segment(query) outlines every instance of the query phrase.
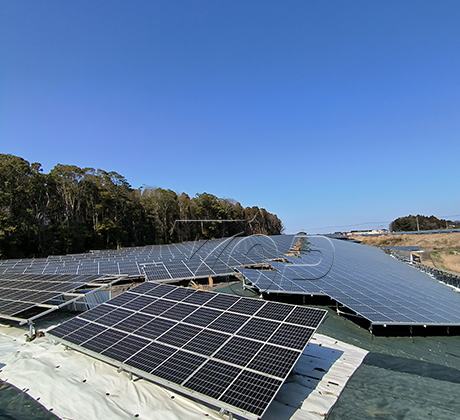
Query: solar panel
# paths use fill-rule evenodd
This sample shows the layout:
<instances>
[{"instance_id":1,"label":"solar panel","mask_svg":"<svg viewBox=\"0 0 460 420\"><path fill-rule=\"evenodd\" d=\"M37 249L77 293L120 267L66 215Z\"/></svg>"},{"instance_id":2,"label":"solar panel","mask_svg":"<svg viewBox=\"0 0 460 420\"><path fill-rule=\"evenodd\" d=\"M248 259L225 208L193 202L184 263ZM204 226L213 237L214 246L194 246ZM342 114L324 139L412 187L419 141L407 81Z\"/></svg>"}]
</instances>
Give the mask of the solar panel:
<instances>
[{"instance_id":1,"label":"solar panel","mask_svg":"<svg viewBox=\"0 0 460 420\"><path fill-rule=\"evenodd\" d=\"M74 265L66 265L59 267L58 266L55 270L56 274L77 274L79 267L77 264L72 264Z\"/></svg>"},{"instance_id":2,"label":"solar panel","mask_svg":"<svg viewBox=\"0 0 460 420\"><path fill-rule=\"evenodd\" d=\"M9 272L0 275L0 315L1 318L20 318L19 315L26 310L45 303L60 296L65 293L71 293L76 289L100 277L98 276L60 275L26 274Z\"/></svg>"},{"instance_id":3,"label":"solar panel","mask_svg":"<svg viewBox=\"0 0 460 420\"><path fill-rule=\"evenodd\" d=\"M301 254L299 258L287 257L292 263L270 263L276 270L239 269L246 279L262 292L284 294L317 295L326 295L366 319L373 325L435 325L439 326L460 325L460 295L447 286L438 282L422 272L394 259L379 249L350 242L312 236L308 238L312 252Z\"/></svg>"},{"instance_id":4,"label":"solar panel","mask_svg":"<svg viewBox=\"0 0 460 420\"><path fill-rule=\"evenodd\" d=\"M119 270L118 265L116 262L102 261L100 262L99 263L99 274L110 274L117 275L119 274Z\"/></svg>"},{"instance_id":5,"label":"solar panel","mask_svg":"<svg viewBox=\"0 0 460 420\"><path fill-rule=\"evenodd\" d=\"M248 418L258 418L263 414L306 346L311 336L324 318L326 311L215 293L152 283L144 283L116 299L64 323L48 332L49 336L54 337L65 344L96 357L158 383Z\"/></svg>"},{"instance_id":6,"label":"solar panel","mask_svg":"<svg viewBox=\"0 0 460 420\"><path fill-rule=\"evenodd\" d=\"M138 265L136 261L119 261L118 264L119 268L119 272L120 274L131 275L139 275L142 273L141 272Z\"/></svg>"},{"instance_id":7,"label":"solar panel","mask_svg":"<svg viewBox=\"0 0 460 420\"><path fill-rule=\"evenodd\" d=\"M167 271L170 275L171 278L179 279L184 278L189 278L193 277L193 274L181 260L173 262L168 262L164 263Z\"/></svg>"},{"instance_id":8,"label":"solar panel","mask_svg":"<svg viewBox=\"0 0 460 420\"><path fill-rule=\"evenodd\" d=\"M143 266L142 268L148 281L154 281L169 280L172 278L170 274L165 267L163 263L159 264L148 264Z\"/></svg>"},{"instance_id":9,"label":"solar panel","mask_svg":"<svg viewBox=\"0 0 460 420\"><path fill-rule=\"evenodd\" d=\"M203 278L210 276L232 275L234 267L238 267L263 263L268 258L277 257L289 251L296 239L294 235L262 236L257 235L250 237L227 238L167 245L156 245L140 247L124 248L120 250L99 250L84 254L50 256L45 259L6 260L0 263L0 273L19 274L27 273L53 275L58 274L98 274L139 276L144 275L151 281L169 281L173 279L192 279L196 277ZM144 271L142 266L149 267Z\"/></svg>"},{"instance_id":10,"label":"solar panel","mask_svg":"<svg viewBox=\"0 0 460 420\"><path fill-rule=\"evenodd\" d=\"M206 277L214 275L214 274L211 268L205 262L201 262L198 264L194 264L192 265L188 260L186 263L189 268L192 272L195 277Z\"/></svg>"},{"instance_id":11,"label":"solar panel","mask_svg":"<svg viewBox=\"0 0 460 420\"><path fill-rule=\"evenodd\" d=\"M78 274L98 274L98 264L96 263L85 263L78 266Z\"/></svg>"}]
</instances>

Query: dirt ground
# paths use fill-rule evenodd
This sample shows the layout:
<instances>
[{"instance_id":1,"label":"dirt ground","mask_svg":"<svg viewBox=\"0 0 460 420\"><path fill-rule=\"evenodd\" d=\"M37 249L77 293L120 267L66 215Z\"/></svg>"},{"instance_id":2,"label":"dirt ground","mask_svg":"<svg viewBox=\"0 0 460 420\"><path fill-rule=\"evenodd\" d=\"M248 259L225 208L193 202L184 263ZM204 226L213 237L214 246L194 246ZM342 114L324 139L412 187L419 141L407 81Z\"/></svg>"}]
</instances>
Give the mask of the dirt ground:
<instances>
[{"instance_id":1,"label":"dirt ground","mask_svg":"<svg viewBox=\"0 0 460 420\"><path fill-rule=\"evenodd\" d=\"M367 236L357 236L353 238L366 245L375 246L416 246L425 249L429 254L432 264L438 267L453 271L460 272L460 232L454 232L450 233L423 234L395 235Z\"/></svg>"}]
</instances>

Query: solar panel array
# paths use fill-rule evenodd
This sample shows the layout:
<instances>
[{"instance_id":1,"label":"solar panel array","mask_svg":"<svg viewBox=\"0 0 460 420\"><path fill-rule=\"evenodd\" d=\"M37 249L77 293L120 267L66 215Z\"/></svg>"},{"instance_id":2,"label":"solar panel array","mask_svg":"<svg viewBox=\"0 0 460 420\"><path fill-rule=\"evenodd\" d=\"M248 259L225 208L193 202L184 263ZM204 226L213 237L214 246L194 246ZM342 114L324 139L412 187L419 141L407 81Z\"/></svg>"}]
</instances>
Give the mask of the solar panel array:
<instances>
[{"instance_id":1,"label":"solar panel array","mask_svg":"<svg viewBox=\"0 0 460 420\"><path fill-rule=\"evenodd\" d=\"M325 316L326 311L228 295L147 282L98 307L62 324L47 333L67 345L141 376L235 413L241 413L250 418L259 418L263 414L306 346L310 338Z\"/></svg>"},{"instance_id":2,"label":"solar panel array","mask_svg":"<svg viewBox=\"0 0 460 420\"><path fill-rule=\"evenodd\" d=\"M0 260L0 274L12 273L25 274L96 274L141 276L148 272L151 276L151 280L157 281L233 274L233 267L262 264L265 259L278 257L280 253L287 253L296 239L293 235L279 235L277 236L259 236L228 238L205 241L188 242L176 244L126 248L115 250L94 251L86 254L77 254L61 256L52 256L42 259Z\"/></svg>"},{"instance_id":3,"label":"solar panel array","mask_svg":"<svg viewBox=\"0 0 460 420\"><path fill-rule=\"evenodd\" d=\"M101 276L93 275L89 276L61 275L45 275L13 274L0 274L0 317L12 317L26 310L49 301L58 297L65 293L69 293L78 288L99 278Z\"/></svg>"},{"instance_id":4,"label":"solar panel array","mask_svg":"<svg viewBox=\"0 0 460 420\"><path fill-rule=\"evenodd\" d=\"M271 263L276 270L265 270L239 269L245 278L262 292L286 294L326 295L368 320L375 325L460 325L460 294L418 270L396 260L377 248L349 242L312 236L308 238L312 252L304 253L298 258L288 258L293 263Z\"/></svg>"}]
</instances>

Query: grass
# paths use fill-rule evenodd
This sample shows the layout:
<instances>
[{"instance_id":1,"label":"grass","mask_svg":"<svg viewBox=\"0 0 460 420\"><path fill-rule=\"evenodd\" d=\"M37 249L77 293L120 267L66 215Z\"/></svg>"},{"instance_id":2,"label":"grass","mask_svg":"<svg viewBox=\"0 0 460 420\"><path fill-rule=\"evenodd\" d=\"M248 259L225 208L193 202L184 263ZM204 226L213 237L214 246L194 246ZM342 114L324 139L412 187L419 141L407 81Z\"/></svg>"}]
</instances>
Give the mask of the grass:
<instances>
[{"instance_id":1,"label":"grass","mask_svg":"<svg viewBox=\"0 0 460 420\"><path fill-rule=\"evenodd\" d=\"M440 252L430 252L429 255L434 266L437 267L441 268L448 269L444 263Z\"/></svg>"},{"instance_id":2,"label":"grass","mask_svg":"<svg viewBox=\"0 0 460 420\"><path fill-rule=\"evenodd\" d=\"M442 250L460 250L460 232L454 232L450 233L429 234L411 235L392 235L370 236L357 236L353 238L367 245L378 246L417 246L432 252Z\"/></svg>"},{"instance_id":3,"label":"grass","mask_svg":"<svg viewBox=\"0 0 460 420\"><path fill-rule=\"evenodd\" d=\"M454 232L450 233L425 234L409 235L392 235L370 236L356 236L355 239L366 245L375 246L416 246L428 251L434 265L438 267L453 271L460 272L460 232Z\"/></svg>"},{"instance_id":4,"label":"grass","mask_svg":"<svg viewBox=\"0 0 460 420\"><path fill-rule=\"evenodd\" d=\"M460 252L453 250L449 251L442 251L430 253L433 262L436 266L441 268L445 268L452 271L460 272Z\"/></svg>"}]
</instances>

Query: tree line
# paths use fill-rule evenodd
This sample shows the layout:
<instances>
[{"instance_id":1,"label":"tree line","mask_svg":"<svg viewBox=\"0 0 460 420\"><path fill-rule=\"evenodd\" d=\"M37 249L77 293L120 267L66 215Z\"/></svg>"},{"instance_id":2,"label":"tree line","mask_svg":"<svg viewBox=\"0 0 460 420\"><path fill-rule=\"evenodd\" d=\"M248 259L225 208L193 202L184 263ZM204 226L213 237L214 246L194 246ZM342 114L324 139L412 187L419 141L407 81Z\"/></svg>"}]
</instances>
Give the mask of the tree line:
<instances>
[{"instance_id":1,"label":"tree line","mask_svg":"<svg viewBox=\"0 0 460 420\"><path fill-rule=\"evenodd\" d=\"M204 192L191 198L185 193L177 193L169 189L148 187L133 189L125 178L117 173L97 169L58 164L48 174L44 173L40 163L30 163L22 158L7 154L0 154L0 258L22 258L85 252L91 249L104 249L155 244L163 244L190 240L253 234L280 234L283 229L281 220L277 216L255 206L243 208L236 200L223 198ZM189 220L201 220L201 222L184 222Z\"/></svg>"},{"instance_id":2,"label":"tree line","mask_svg":"<svg viewBox=\"0 0 460 420\"><path fill-rule=\"evenodd\" d=\"M460 226L460 223L451 221L452 220L438 219L436 216L410 215L409 216L397 218L397 219L390 223L390 231L394 232L417 231L450 229L455 228Z\"/></svg>"}]
</instances>

